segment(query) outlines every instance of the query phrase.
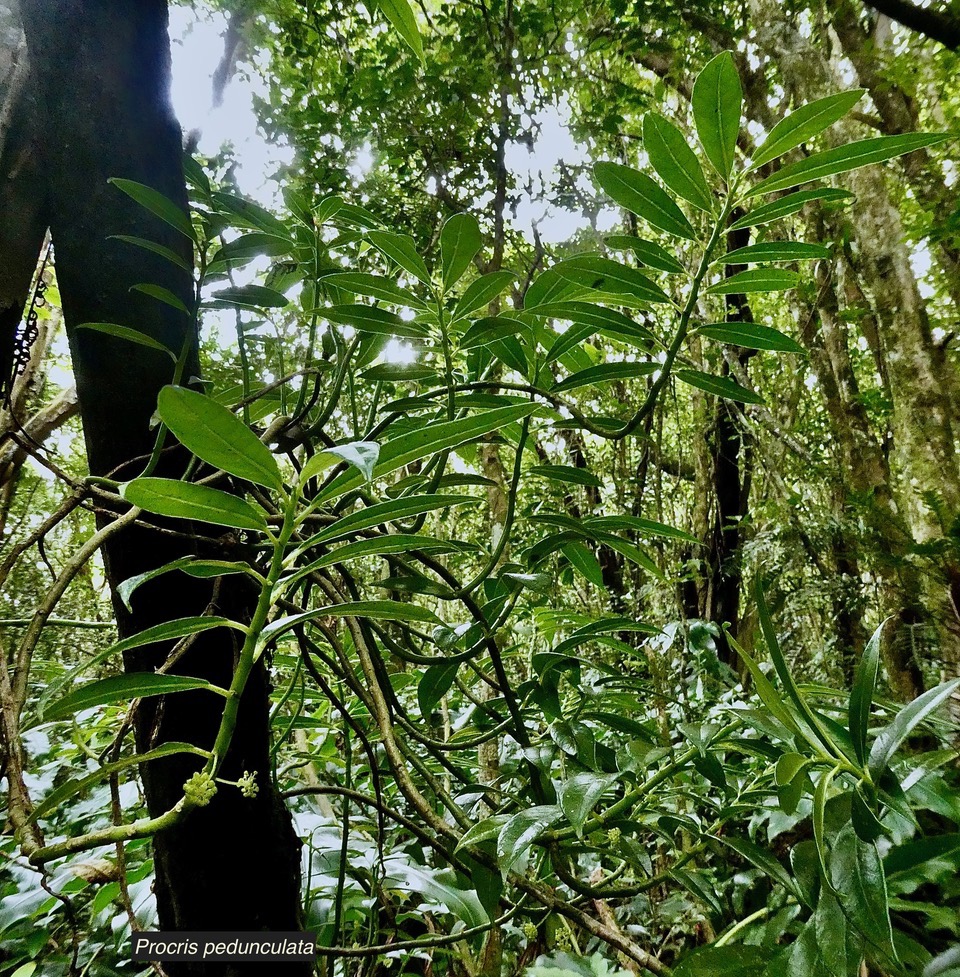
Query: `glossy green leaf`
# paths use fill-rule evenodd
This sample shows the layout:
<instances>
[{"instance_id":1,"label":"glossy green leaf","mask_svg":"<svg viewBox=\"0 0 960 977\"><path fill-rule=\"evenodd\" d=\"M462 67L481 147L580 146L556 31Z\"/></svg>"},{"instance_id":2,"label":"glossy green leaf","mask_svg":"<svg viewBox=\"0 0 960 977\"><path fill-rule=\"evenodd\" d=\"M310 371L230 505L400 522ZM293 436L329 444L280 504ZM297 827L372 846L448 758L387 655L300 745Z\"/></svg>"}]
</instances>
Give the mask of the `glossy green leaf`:
<instances>
[{"instance_id":1,"label":"glossy green leaf","mask_svg":"<svg viewBox=\"0 0 960 977\"><path fill-rule=\"evenodd\" d=\"M856 835L861 841L873 844L883 835L883 827L864 791L864 786L861 782L856 787L851 797L851 824Z\"/></svg>"},{"instance_id":2,"label":"glossy green leaf","mask_svg":"<svg viewBox=\"0 0 960 977\"><path fill-rule=\"evenodd\" d=\"M722 834L717 837L724 845L741 855L745 859L760 869L770 878L799 899L799 894L795 880L787 871L777 858L766 849L745 838L740 838L730 835Z\"/></svg>"},{"instance_id":3,"label":"glossy green leaf","mask_svg":"<svg viewBox=\"0 0 960 977\"><path fill-rule=\"evenodd\" d=\"M708 294L720 295L780 291L795 287L802 280L799 274L790 270L767 268L758 268L740 272L713 285L705 290Z\"/></svg>"},{"instance_id":4,"label":"glossy green leaf","mask_svg":"<svg viewBox=\"0 0 960 977\"><path fill-rule=\"evenodd\" d=\"M883 865L875 844L860 840L850 825L846 825L839 832L831 845L830 860L831 882L848 917L871 945L894 957L893 936L887 902L887 889Z\"/></svg>"},{"instance_id":5,"label":"glossy green leaf","mask_svg":"<svg viewBox=\"0 0 960 977\"><path fill-rule=\"evenodd\" d=\"M206 303L210 308L225 308L237 306L243 308L282 308L287 306L289 302L284 295L274 289L259 285L249 284L249 285L225 288L213 293L210 302Z\"/></svg>"},{"instance_id":6,"label":"glossy green leaf","mask_svg":"<svg viewBox=\"0 0 960 977\"><path fill-rule=\"evenodd\" d=\"M814 793L812 818L814 837L822 879L831 885L828 865L829 852L826 839L825 828L825 810L831 784L836 772L836 768L829 770L823 771L817 783Z\"/></svg>"},{"instance_id":7,"label":"glossy green leaf","mask_svg":"<svg viewBox=\"0 0 960 977\"><path fill-rule=\"evenodd\" d=\"M266 528L265 516L243 499L225 492L202 485L167 479L144 477L121 485L120 494L130 504L162 516L199 521L237 529L262 530Z\"/></svg>"},{"instance_id":8,"label":"glossy green leaf","mask_svg":"<svg viewBox=\"0 0 960 977\"><path fill-rule=\"evenodd\" d=\"M751 169L752 171L816 136L844 117L862 98L865 93L864 89L856 89L824 97L799 107L778 122L752 157Z\"/></svg>"},{"instance_id":9,"label":"glossy green leaf","mask_svg":"<svg viewBox=\"0 0 960 977\"><path fill-rule=\"evenodd\" d=\"M158 255L191 275L193 270L190 264L174 250L150 240L130 235L117 234L108 236L112 240L118 240Z\"/></svg>"},{"instance_id":10,"label":"glossy green leaf","mask_svg":"<svg viewBox=\"0 0 960 977\"><path fill-rule=\"evenodd\" d=\"M360 509L343 517L311 537L306 543L312 546L335 540L356 532L454 505L475 504L478 499L456 495L426 494L384 502Z\"/></svg>"},{"instance_id":11,"label":"glossy green leaf","mask_svg":"<svg viewBox=\"0 0 960 977\"><path fill-rule=\"evenodd\" d=\"M481 232L476 218L468 214L458 214L451 217L445 222L441 231L440 240L442 279L444 289L448 289L460 279L472 262L482 245Z\"/></svg>"},{"instance_id":12,"label":"glossy green leaf","mask_svg":"<svg viewBox=\"0 0 960 977\"><path fill-rule=\"evenodd\" d=\"M386 362L362 371L360 375L365 379L376 382L416 382L437 380L440 376L435 368L419 365L415 363L396 363Z\"/></svg>"},{"instance_id":13,"label":"glossy green leaf","mask_svg":"<svg viewBox=\"0 0 960 977\"><path fill-rule=\"evenodd\" d=\"M421 715L427 721L442 699L452 687L458 671L459 662L437 664L426 669L418 682L417 689L418 703Z\"/></svg>"},{"instance_id":14,"label":"glossy green leaf","mask_svg":"<svg viewBox=\"0 0 960 977\"><path fill-rule=\"evenodd\" d=\"M212 259L211 266L221 264L234 267L257 256L277 257L290 254L294 247L293 243L289 238L262 232L252 232L243 235L223 245Z\"/></svg>"},{"instance_id":15,"label":"glossy green leaf","mask_svg":"<svg viewBox=\"0 0 960 977\"><path fill-rule=\"evenodd\" d=\"M225 691L200 678L152 672L133 672L96 681L72 691L49 705L44 711L42 722L54 721L65 718L79 711L98 706L130 702L134 699L183 691L204 689L226 695Z\"/></svg>"},{"instance_id":16,"label":"glossy green leaf","mask_svg":"<svg viewBox=\"0 0 960 977\"><path fill-rule=\"evenodd\" d=\"M372 298L405 308L420 309L426 308L426 304L408 290L397 284L390 279L375 275L357 272L346 272L327 275L321 279L321 283L359 295Z\"/></svg>"},{"instance_id":17,"label":"glossy green leaf","mask_svg":"<svg viewBox=\"0 0 960 977\"><path fill-rule=\"evenodd\" d=\"M531 846L536 838L558 820L562 815L561 807L554 805L542 805L530 808L515 815L502 826L497 841L497 860L502 873L506 875Z\"/></svg>"},{"instance_id":18,"label":"glossy green leaf","mask_svg":"<svg viewBox=\"0 0 960 977\"><path fill-rule=\"evenodd\" d=\"M147 283L142 283L131 286L131 291L139 292L164 303L187 316L192 316L191 311L178 296L169 289L158 285Z\"/></svg>"},{"instance_id":19,"label":"glossy green leaf","mask_svg":"<svg viewBox=\"0 0 960 977\"><path fill-rule=\"evenodd\" d=\"M581 543L571 542L562 547L563 554L572 566L587 580L600 590L605 587L602 569L593 553Z\"/></svg>"},{"instance_id":20,"label":"glossy green leaf","mask_svg":"<svg viewBox=\"0 0 960 977\"><path fill-rule=\"evenodd\" d=\"M628 235L612 235L605 238L605 244L615 250L630 250L641 263L651 268L673 274L684 273L684 267L677 259L658 244L636 237Z\"/></svg>"},{"instance_id":21,"label":"glossy green leaf","mask_svg":"<svg viewBox=\"0 0 960 977\"><path fill-rule=\"evenodd\" d=\"M767 977L767 965L770 959L770 951L760 947L739 944L735 945L723 945L709 944L684 954L682 958L672 970L673 977Z\"/></svg>"},{"instance_id":22,"label":"glossy green leaf","mask_svg":"<svg viewBox=\"0 0 960 977\"><path fill-rule=\"evenodd\" d=\"M671 300L659 287L639 271L631 267L594 253L588 253L574 256L557 263L551 270L576 286L625 299L638 299L642 303L667 303Z\"/></svg>"},{"instance_id":23,"label":"glossy green leaf","mask_svg":"<svg viewBox=\"0 0 960 977\"><path fill-rule=\"evenodd\" d=\"M555 646L553 653L559 656L565 656L577 647L589 641L594 640L601 636L623 632L634 632L644 634L657 634L661 631L652 625L626 618L611 618L591 623L575 630L565 639Z\"/></svg>"},{"instance_id":24,"label":"glossy green leaf","mask_svg":"<svg viewBox=\"0 0 960 977\"><path fill-rule=\"evenodd\" d=\"M644 147L652 166L668 189L700 209L709 212L713 207L713 198L696 155L689 146L682 132L668 120L655 113L649 113L644 116L642 127Z\"/></svg>"},{"instance_id":25,"label":"glossy green leaf","mask_svg":"<svg viewBox=\"0 0 960 977\"><path fill-rule=\"evenodd\" d=\"M552 389L556 392L560 392L584 386L610 382L619 379L630 379L647 376L659 369L660 364L656 362L634 361L627 361L601 364L576 373L555 384Z\"/></svg>"},{"instance_id":26,"label":"glossy green leaf","mask_svg":"<svg viewBox=\"0 0 960 977\"><path fill-rule=\"evenodd\" d=\"M427 609L411 603L385 600L366 600L341 603L312 609L312 610L276 619L266 626L261 633L261 641L266 642L295 627L314 620L330 618L349 617L391 621L400 621L438 625L441 621L434 613Z\"/></svg>"},{"instance_id":27,"label":"glossy green leaf","mask_svg":"<svg viewBox=\"0 0 960 977\"><path fill-rule=\"evenodd\" d=\"M673 526L644 518L630 515L591 516L582 521L588 529L598 529L611 532L624 530L644 535L678 540L700 546L701 541L692 534Z\"/></svg>"},{"instance_id":28,"label":"glossy green leaf","mask_svg":"<svg viewBox=\"0 0 960 977\"><path fill-rule=\"evenodd\" d=\"M193 241L196 239L190 216L175 203L155 189L128 179L111 178L106 181L116 187L140 205Z\"/></svg>"},{"instance_id":29,"label":"glossy green leaf","mask_svg":"<svg viewBox=\"0 0 960 977\"><path fill-rule=\"evenodd\" d=\"M807 203L820 200L830 203L847 202L853 199L853 194L848 191L832 188L819 188L792 193L772 202L755 208L729 226L731 230L763 225L798 213Z\"/></svg>"},{"instance_id":30,"label":"glossy green leaf","mask_svg":"<svg viewBox=\"0 0 960 977\"><path fill-rule=\"evenodd\" d=\"M371 243L383 254L404 270L428 286L431 282L430 275L422 258L418 252L414 241L409 235L388 231L370 231L367 236Z\"/></svg>"},{"instance_id":31,"label":"glossy green leaf","mask_svg":"<svg viewBox=\"0 0 960 977\"><path fill-rule=\"evenodd\" d=\"M501 814L486 818L471 826L469 830L465 832L459 841L456 850L459 851L467 847L478 845L497 838L504 824L510 819L509 815Z\"/></svg>"},{"instance_id":32,"label":"glossy green leaf","mask_svg":"<svg viewBox=\"0 0 960 977\"><path fill-rule=\"evenodd\" d=\"M848 726L857 758L864 765L867 759L867 739L871 710L876 689L882 634L886 620L875 631L864 649L857 667L851 689L848 710Z\"/></svg>"},{"instance_id":33,"label":"glossy green leaf","mask_svg":"<svg viewBox=\"0 0 960 977\"><path fill-rule=\"evenodd\" d=\"M486 274L470 283L464 291L455 307L451 321L456 321L465 317L476 310L488 305L495 299L509 286L516 281L517 275L510 271L499 271Z\"/></svg>"},{"instance_id":34,"label":"glossy green leaf","mask_svg":"<svg viewBox=\"0 0 960 977\"><path fill-rule=\"evenodd\" d=\"M575 774L563 782L559 791L559 802L563 814L573 827L579 832L602 795L618 781L618 774L600 774L588 771Z\"/></svg>"},{"instance_id":35,"label":"glossy green leaf","mask_svg":"<svg viewBox=\"0 0 960 977\"><path fill-rule=\"evenodd\" d=\"M738 402L758 404L763 404L763 398L754 392L747 389L728 377L721 377L694 370L685 369L675 371L674 376L683 382L713 395Z\"/></svg>"},{"instance_id":36,"label":"glossy green leaf","mask_svg":"<svg viewBox=\"0 0 960 977\"><path fill-rule=\"evenodd\" d=\"M516 335L517 332L526 328L522 322L508 316L483 317L472 323L461 338L458 344L461 349L469 349L488 345L498 340Z\"/></svg>"},{"instance_id":37,"label":"glossy green leaf","mask_svg":"<svg viewBox=\"0 0 960 977\"><path fill-rule=\"evenodd\" d=\"M730 175L733 166L742 110L742 90L738 73L730 52L725 51L714 58L702 69L694 84L691 96L691 103L698 135L705 154L719 174L725 179Z\"/></svg>"},{"instance_id":38,"label":"glossy green leaf","mask_svg":"<svg viewBox=\"0 0 960 977\"><path fill-rule=\"evenodd\" d=\"M408 0L376 0L377 5L406 44L410 47L421 63L425 65L425 60L422 40L413 9Z\"/></svg>"},{"instance_id":39,"label":"glossy green leaf","mask_svg":"<svg viewBox=\"0 0 960 977\"><path fill-rule=\"evenodd\" d=\"M940 707L960 686L960 678L940 684L919 696L900 710L891 723L882 730L874 742L869 755L869 770L874 782L878 781L899 747L916 726Z\"/></svg>"},{"instance_id":40,"label":"glossy green leaf","mask_svg":"<svg viewBox=\"0 0 960 977\"><path fill-rule=\"evenodd\" d=\"M179 441L196 456L214 467L237 477L274 490L281 490L283 483L276 458L249 427L227 408L210 397L188 388L168 385L161 390L158 399L158 411L161 419Z\"/></svg>"},{"instance_id":41,"label":"glossy green leaf","mask_svg":"<svg viewBox=\"0 0 960 977\"><path fill-rule=\"evenodd\" d=\"M742 264L821 259L829 258L830 252L825 246L800 242L774 241L756 244L734 250L717 259L717 263L730 264Z\"/></svg>"},{"instance_id":42,"label":"glossy green leaf","mask_svg":"<svg viewBox=\"0 0 960 977\"><path fill-rule=\"evenodd\" d=\"M129 342L165 353L175 361L177 360L177 354L153 338L135 329L117 324L102 322L90 322L80 324L76 328L98 332Z\"/></svg>"},{"instance_id":43,"label":"glossy green leaf","mask_svg":"<svg viewBox=\"0 0 960 977\"><path fill-rule=\"evenodd\" d=\"M782 697L761 669L758 664L728 632L726 639L736 652L739 658L747 667L758 695L763 704L773 717L790 733L794 735L800 735L800 727L792 710L787 706Z\"/></svg>"},{"instance_id":44,"label":"glossy green leaf","mask_svg":"<svg viewBox=\"0 0 960 977\"><path fill-rule=\"evenodd\" d=\"M119 654L132 649L163 641L168 641L220 627L230 627L242 631L246 630L244 626L227 618L212 616L196 616L177 619L150 628L115 643L109 650L110 655Z\"/></svg>"},{"instance_id":45,"label":"glossy green leaf","mask_svg":"<svg viewBox=\"0 0 960 977\"><path fill-rule=\"evenodd\" d=\"M774 328L754 323L736 322L712 323L697 329L697 333L715 341L747 348L802 354L806 351L799 343Z\"/></svg>"},{"instance_id":46,"label":"glossy green leaf","mask_svg":"<svg viewBox=\"0 0 960 977\"><path fill-rule=\"evenodd\" d=\"M157 759L186 752L207 759L208 753L191 744L183 742L169 742L147 752L104 764L97 769L83 776L70 779L46 795L32 812L31 820L39 820L60 808L69 799L76 796L95 784L126 769Z\"/></svg>"},{"instance_id":47,"label":"glossy green leaf","mask_svg":"<svg viewBox=\"0 0 960 977\"><path fill-rule=\"evenodd\" d=\"M331 322L352 327L361 332L378 335L416 338L423 337L429 330L427 326L414 320L405 320L395 313L375 306L361 304L329 306L318 310L319 314Z\"/></svg>"},{"instance_id":48,"label":"glossy green leaf","mask_svg":"<svg viewBox=\"0 0 960 977\"><path fill-rule=\"evenodd\" d=\"M418 429L390 440L381 446L379 460L374 470L374 478L379 478L434 453L456 447L474 440L530 415L539 409L535 404L526 403L518 405L496 408L452 421L443 421L426 424ZM323 492L323 498L331 498L336 494L341 494L362 484L362 476L353 472L346 472L336 478Z\"/></svg>"},{"instance_id":49,"label":"glossy green leaf","mask_svg":"<svg viewBox=\"0 0 960 977\"><path fill-rule=\"evenodd\" d=\"M748 196L755 196L789 188L817 179L821 179L877 163L944 142L952 136L946 133L907 133L904 134L880 136L853 142L830 150L814 154L798 162L784 167L752 188Z\"/></svg>"},{"instance_id":50,"label":"glossy green leaf","mask_svg":"<svg viewBox=\"0 0 960 977\"><path fill-rule=\"evenodd\" d=\"M300 577L305 572L311 572L330 566L338 565L357 559L363 559L397 553L409 553L417 551L446 553L455 552L461 548L458 544L432 537L410 534L389 534L369 539L365 539L338 547L297 572L296 577Z\"/></svg>"},{"instance_id":51,"label":"glossy green leaf","mask_svg":"<svg viewBox=\"0 0 960 977\"><path fill-rule=\"evenodd\" d=\"M532 467L526 471L526 475L543 477L555 481L566 483L577 484L594 487L602 487L602 482L597 476L587 469L564 465L543 465Z\"/></svg>"},{"instance_id":52,"label":"glossy green leaf","mask_svg":"<svg viewBox=\"0 0 960 977\"><path fill-rule=\"evenodd\" d=\"M775 781L778 786L789 784L807 767L810 761L803 755L795 753L785 753L778 759L775 770Z\"/></svg>"},{"instance_id":53,"label":"glossy green leaf","mask_svg":"<svg viewBox=\"0 0 960 977\"><path fill-rule=\"evenodd\" d=\"M677 237L693 240L697 236L688 220L672 198L652 179L639 171L618 163L601 162L594 165L594 175L603 190L618 204L656 228Z\"/></svg>"}]
</instances>

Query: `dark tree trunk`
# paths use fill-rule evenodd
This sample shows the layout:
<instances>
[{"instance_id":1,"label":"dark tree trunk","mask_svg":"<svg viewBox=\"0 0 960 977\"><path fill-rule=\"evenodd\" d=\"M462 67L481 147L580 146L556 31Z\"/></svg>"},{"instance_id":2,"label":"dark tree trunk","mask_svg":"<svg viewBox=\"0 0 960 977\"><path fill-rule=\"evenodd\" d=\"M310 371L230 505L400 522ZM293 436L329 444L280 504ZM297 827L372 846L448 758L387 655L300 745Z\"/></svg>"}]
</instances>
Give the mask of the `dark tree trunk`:
<instances>
[{"instance_id":1,"label":"dark tree trunk","mask_svg":"<svg viewBox=\"0 0 960 977\"><path fill-rule=\"evenodd\" d=\"M712 471L715 502L714 520L707 541L707 562L710 582L704 616L708 620L728 625L730 634L737 638L739 625L742 582L741 551L741 522L747 513L751 470L750 448L737 421L730 402L718 398L712 430L707 434ZM731 322L753 322L751 309L744 294L726 296L727 320ZM717 639L718 655L723 662L735 668L738 658L723 633ZM749 243L749 229L744 229L728 234L728 251L743 247ZM734 346L733 351L739 364L744 368L754 351ZM726 268L728 277L743 270L745 266L730 265ZM724 375L730 371L724 363Z\"/></svg>"},{"instance_id":2,"label":"dark tree trunk","mask_svg":"<svg viewBox=\"0 0 960 977\"><path fill-rule=\"evenodd\" d=\"M166 0L21 0L31 67L18 139L7 146L0 163L3 215L0 219L0 267L18 269L0 297L5 329L10 307L21 307L45 226L51 228L91 473L137 474L155 439L149 427L159 389L173 378L169 357L77 326L85 322L115 322L138 329L175 351L192 344L184 381L199 373L194 321L164 304L129 289L140 282L162 285L193 307L191 276L157 256L108 237L124 233L160 242L192 262L191 242L107 183L110 177L124 177L155 188L186 211L180 133L167 100L170 74ZM267 674L262 664L254 673L242 700L237 731L220 775L233 780L245 770L257 770L260 794L248 801L234 788L221 787L213 802L154 840L160 928L175 930L297 930L300 916L299 842L270 778ZM219 613L245 618L251 598L239 588L223 585L214 599L209 585L171 572L136 592L131 614L115 599L120 634L128 635L163 620L200 613L214 600ZM203 692L168 697L139 710L136 731L139 748L177 739L212 747L221 707ZM191 540L137 527L114 538L105 555L110 586L197 549ZM224 630L202 635L177 669L227 686L237 650ZM183 782L200 764L180 756L151 763L143 776L150 814L159 814L180 799ZM272 966L166 964L170 975L273 972ZM127 658L127 669L155 668L168 649L155 647ZM164 461L165 475L181 471L183 460L173 453ZM10 212L23 232L11 233Z\"/></svg>"}]
</instances>

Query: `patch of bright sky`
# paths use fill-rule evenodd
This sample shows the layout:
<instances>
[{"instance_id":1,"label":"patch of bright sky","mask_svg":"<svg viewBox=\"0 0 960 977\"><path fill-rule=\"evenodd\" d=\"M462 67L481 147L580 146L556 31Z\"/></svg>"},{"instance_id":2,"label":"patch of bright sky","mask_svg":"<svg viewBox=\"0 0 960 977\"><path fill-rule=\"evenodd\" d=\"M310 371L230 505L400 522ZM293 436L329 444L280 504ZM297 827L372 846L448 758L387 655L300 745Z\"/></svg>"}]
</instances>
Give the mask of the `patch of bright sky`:
<instances>
[{"instance_id":1,"label":"patch of bright sky","mask_svg":"<svg viewBox=\"0 0 960 977\"><path fill-rule=\"evenodd\" d=\"M576 143L569 129L569 108L564 102L556 106L545 106L527 121L530 127L537 135L531 148L516 141L506 147L506 164L521 186L551 187L559 175L561 161L569 167L583 166L589 158L585 147ZM523 196L511 221L516 229L532 239L535 226L546 244L562 243L591 225L589 217L583 214L556 207L534 194ZM619 212L603 208L597 218L597 228L603 232L612 229L620 220ZM579 182L580 189L595 192L589 179L585 175Z\"/></svg>"}]
</instances>

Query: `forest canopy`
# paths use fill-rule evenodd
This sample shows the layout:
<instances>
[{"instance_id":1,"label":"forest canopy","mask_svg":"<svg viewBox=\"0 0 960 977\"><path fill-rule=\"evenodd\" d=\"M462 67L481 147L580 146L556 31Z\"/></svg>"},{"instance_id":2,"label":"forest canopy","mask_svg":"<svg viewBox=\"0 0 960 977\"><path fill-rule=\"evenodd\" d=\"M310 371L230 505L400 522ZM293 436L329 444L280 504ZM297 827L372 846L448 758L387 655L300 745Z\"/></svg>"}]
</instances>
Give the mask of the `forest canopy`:
<instances>
[{"instance_id":1,"label":"forest canopy","mask_svg":"<svg viewBox=\"0 0 960 977\"><path fill-rule=\"evenodd\" d=\"M958 141L960 14L952 3L475 0L359 3L221 0L115 6L100 0L0 0L0 542L0 751L5 827L0 840L0 975L268 974L277 966L131 960L130 935L141 930L317 933L317 963L287 966L301 974L484 977L785 977L957 977L960 973L960 425Z\"/></svg>"}]
</instances>

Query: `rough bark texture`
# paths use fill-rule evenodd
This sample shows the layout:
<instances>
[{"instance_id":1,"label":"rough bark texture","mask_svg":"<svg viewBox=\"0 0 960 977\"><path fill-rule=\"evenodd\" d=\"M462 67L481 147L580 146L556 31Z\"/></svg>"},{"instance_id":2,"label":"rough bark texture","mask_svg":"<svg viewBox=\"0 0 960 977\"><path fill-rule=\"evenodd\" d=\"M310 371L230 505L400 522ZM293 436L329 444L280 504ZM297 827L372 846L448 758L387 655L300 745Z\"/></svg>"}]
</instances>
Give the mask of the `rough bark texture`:
<instances>
[{"instance_id":1,"label":"rough bark texture","mask_svg":"<svg viewBox=\"0 0 960 977\"><path fill-rule=\"evenodd\" d=\"M106 182L114 175L152 186L186 210L179 130L167 101L170 71L165 0L118 4L109 0L24 0L21 7L31 68L0 163L0 321L6 340L22 310L31 272L47 225L51 229L91 472L132 474L155 440L149 426L159 389L172 379L172 362L165 355L78 327L82 322L112 321L138 329L176 351L195 339L192 319L130 288L141 282L163 285L189 306L193 302L191 277L158 257L107 237L123 233L159 241L191 262L191 243ZM267 677L263 666L255 671L241 705L237 732L222 774L229 779L255 768L261 789L256 801L245 800L236 789L221 788L213 803L154 840L160 927L173 930L295 930L299 920L299 845L280 800L270 784ZM132 615L115 600L120 633L125 636L165 619L199 613L213 601L221 613L245 618L250 595L224 586L214 599L207 584L169 573L134 596ZM171 740L188 740L209 749L219 722L219 703L199 692L167 698L139 711L136 732L140 748ZM105 554L110 585L194 550L192 541L142 528L120 535ZM197 641L177 669L228 685L237 649L231 640L213 632ZM150 764L143 777L150 813L159 814L180 799L184 779L197 768L197 761L175 757ZM170 976L271 973L266 965L167 964ZM129 656L128 669L155 668L166 648ZM178 472L184 460L173 451L163 463L166 474ZM195 351L188 360L187 379L200 371Z\"/></svg>"}]
</instances>

